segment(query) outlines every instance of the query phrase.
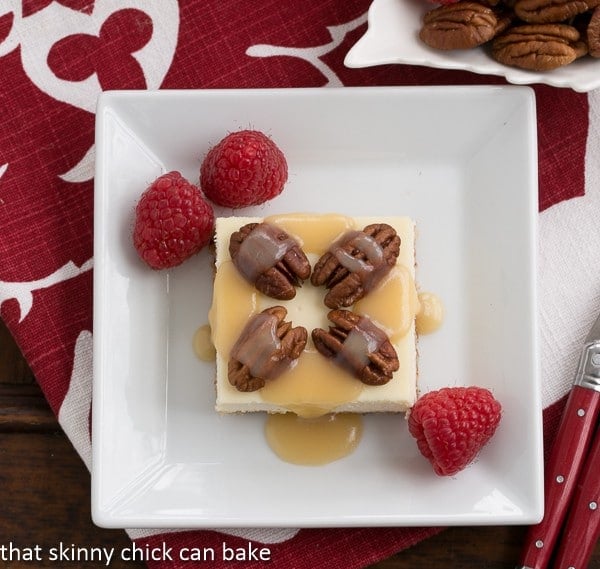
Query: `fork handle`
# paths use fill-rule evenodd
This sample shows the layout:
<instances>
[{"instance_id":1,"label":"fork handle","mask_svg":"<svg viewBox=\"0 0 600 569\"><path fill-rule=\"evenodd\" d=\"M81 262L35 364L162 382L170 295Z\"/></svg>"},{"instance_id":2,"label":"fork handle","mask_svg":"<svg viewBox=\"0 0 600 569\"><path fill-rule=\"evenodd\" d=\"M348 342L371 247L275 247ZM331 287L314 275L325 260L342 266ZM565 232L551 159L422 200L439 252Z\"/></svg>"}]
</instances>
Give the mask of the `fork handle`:
<instances>
[{"instance_id":1,"label":"fork handle","mask_svg":"<svg viewBox=\"0 0 600 569\"><path fill-rule=\"evenodd\" d=\"M561 540L554 567L558 569L585 569L600 534L600 473L598 469L600 465L600 429L597 429L592 445L581 472L573 497L572 504Z\"/></svg>"},{"instance_id":2,"label":"fork handle","mask_svg":"<svg viewBox=\"0 0 600 569\"><path fill-rule=\"evenodd\" d=\"M521 567L529 569L545 569L548 565L569 504L575 488L577 479L597 421L600 404L600 392L576 384L571 388L559 427L546 467L545 482L545 512L542 521L538 524L530 527L527 533L521 556Z\"/></svg>"}]
</instances>

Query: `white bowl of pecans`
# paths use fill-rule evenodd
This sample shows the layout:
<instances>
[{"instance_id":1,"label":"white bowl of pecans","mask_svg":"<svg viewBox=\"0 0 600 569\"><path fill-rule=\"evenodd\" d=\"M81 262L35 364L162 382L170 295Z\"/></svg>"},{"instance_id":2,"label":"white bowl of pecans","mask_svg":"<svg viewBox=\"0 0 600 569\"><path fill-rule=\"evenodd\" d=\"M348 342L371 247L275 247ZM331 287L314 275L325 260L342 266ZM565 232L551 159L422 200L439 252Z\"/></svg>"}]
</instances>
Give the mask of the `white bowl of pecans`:
<instances>
[{"instance_id":1,"label":"white bowl of pecans","mask_svg":"<svg viewBox=\"0 0 600 569\"><path fill-rule=\"evenodd\" d=\"M482 74L503 76L514 85L540 83L587 92L600 86L600 0L444 0L444 4L435 4L427 0L374 0L369 10L367 31L348 53L345 59L346 66L354 68L388 64L409 64L448 69L460 69Z\"/></svg>"}]
</instances>

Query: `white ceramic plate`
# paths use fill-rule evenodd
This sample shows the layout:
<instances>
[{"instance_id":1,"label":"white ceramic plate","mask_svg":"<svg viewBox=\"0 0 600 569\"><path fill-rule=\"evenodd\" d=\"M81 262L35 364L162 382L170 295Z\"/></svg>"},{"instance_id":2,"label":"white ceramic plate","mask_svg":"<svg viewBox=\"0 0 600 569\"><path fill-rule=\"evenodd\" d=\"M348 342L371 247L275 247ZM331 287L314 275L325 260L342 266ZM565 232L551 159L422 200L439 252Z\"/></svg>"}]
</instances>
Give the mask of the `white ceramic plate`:
<instances>
[{"instance_id":1,"label":"white ceramic plate","mask_svg":"<svg viewBox=\"0 0 600 569\"><path fill-rule=\"evenodd\" d=\"M542 510L542 451L535 284L537 189L535 101L530 88L506 87L388 88L208 91L118 92L102 94L97 111L97 154L95 221L93 465L93 518L98 525L114 527L337 526L531 523L539 520ZM366 416L363 441L354 455L322 467L297 467L277 459L264 440L264 415L220 416L214 412L213 366L196 359L192 349L192 335L207 319L212 283L212 259L207 251L169 272L152 272L138 260L130 239L134 206L144 188L161 172L176 169L196 181L201 158L225 133L249 126L268 132L287 155L290 177L283 195L264 206L240 210L241 216L296 211L340 212L351 215L411 215L418 224L418 282L442 297L448 314L441 330L420 340L420 385L422 392L443 386L476 384L491 388L504 407L504 416L496 435L474 464L453 478L437 477L408 434L403 415Z\"/></svg>"},{"instance_id":2,"label":"white ceramic plate","mask_svg":"<svg viewBox=\"0 0 600 569\"><path fill-rule=\"evenodd\" d=\"M509 67L494 61L487 52L485 47L475 49L446 51L431 49L418 38L423 14L436 6L426 0L373 0L368 13L368 30L351 49L346 56L345 65L352 68L366 67L387 64L408 64L447 69L459 69L481 74L504 76L508 82L519 85L542 83L557 87L568 87L580 92L587 92L600 86L600 60L589 57L582 58L571 64L549 72L535 72Z\"/></svg>"}]
</instances>

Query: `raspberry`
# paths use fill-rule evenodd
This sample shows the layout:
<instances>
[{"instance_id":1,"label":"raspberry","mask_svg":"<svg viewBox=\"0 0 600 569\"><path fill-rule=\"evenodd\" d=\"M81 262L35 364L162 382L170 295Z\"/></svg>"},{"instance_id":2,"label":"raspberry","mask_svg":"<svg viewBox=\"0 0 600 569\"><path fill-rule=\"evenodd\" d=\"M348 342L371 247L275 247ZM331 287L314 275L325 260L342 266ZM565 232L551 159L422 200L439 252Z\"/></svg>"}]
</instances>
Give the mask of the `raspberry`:
<instances>
[{"instance_id":1,"label":"raspberry","mask_svg":"<svg viewBox=\"0 0 600 569\"><path fill-rule=\"evenodd\" d=\"M431 463L436 473L441 476L452 476L472 462L480 450L492 437L501 418L501 405L493 396L489 390L479 387L446 387L426 394L417 400L409 415L408 424L410 434L416 439L419 450Z\"/></svg>"},{"instance_id":2,"label":"raspberry","mask_svg":"<svg viewBox=\"0 0 600 569\"><path fill-rule=\"evenodd\" d=\"M200 173L200 185L207 197L214 202L222 206L234 208L261 204L275 197L281 193L288 177L287 163L284 155L274 142L262 132L253 130L242 130L228 135L210 149L201 166Z\"/></svg>"},{"instance_id":3,"label":"raspberry","mask_svg":"<svg viewBox=\"0 0 600 569\"><path fill-rule=\"evenodd\" d=\"M203 196L199 189L191 184L177 172L173 171L160 176L143 193L136 207L133 237L134 246L142 259L153 269L163 269L177 266L208 244L212 237L214 222L213 209Z\"/></svg>"}]
</instances>

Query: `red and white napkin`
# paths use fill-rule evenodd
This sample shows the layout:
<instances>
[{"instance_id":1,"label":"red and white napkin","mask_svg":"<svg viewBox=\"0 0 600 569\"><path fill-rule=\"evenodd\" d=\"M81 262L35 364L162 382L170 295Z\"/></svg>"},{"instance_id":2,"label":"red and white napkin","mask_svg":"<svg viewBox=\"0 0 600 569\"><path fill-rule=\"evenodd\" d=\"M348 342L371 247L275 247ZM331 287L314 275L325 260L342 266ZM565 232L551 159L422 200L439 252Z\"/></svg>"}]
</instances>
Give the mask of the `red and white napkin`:
<instances>
[{"instance_id":1,"label":"red and white napkin","mask_svg":"<svg viewBox=\"0 0 600 569\"><path fill-rule=\"evenodd\" d=\"M107 89L240 88L501 83L499 78L408 66L384 66L361 70L345 69L342 58L365 31L369 0L319 1L257 0L249 5L227 0L1 0L0 11L0 313L21 347L62 427L88 466L90 461L89 420L92 372L92 252L94 149L94 111L98 93ZM600 147L600 91L582 95L569 90L536 86L539 134L540 200L540 280L543 393L547 443L551 440L573 374L579 346L600 307ZM388 528L378 529L280 530L233 530L226 533L231 547L244 547L248 540L269 545L273 567L305 568L364 567L439 531L435 528ZM169 547L221 547L225 534L214 531L129 531L136 542ZM165 559L148 565L164 569L180 566Z\"/></svg>"}]
</instances>

